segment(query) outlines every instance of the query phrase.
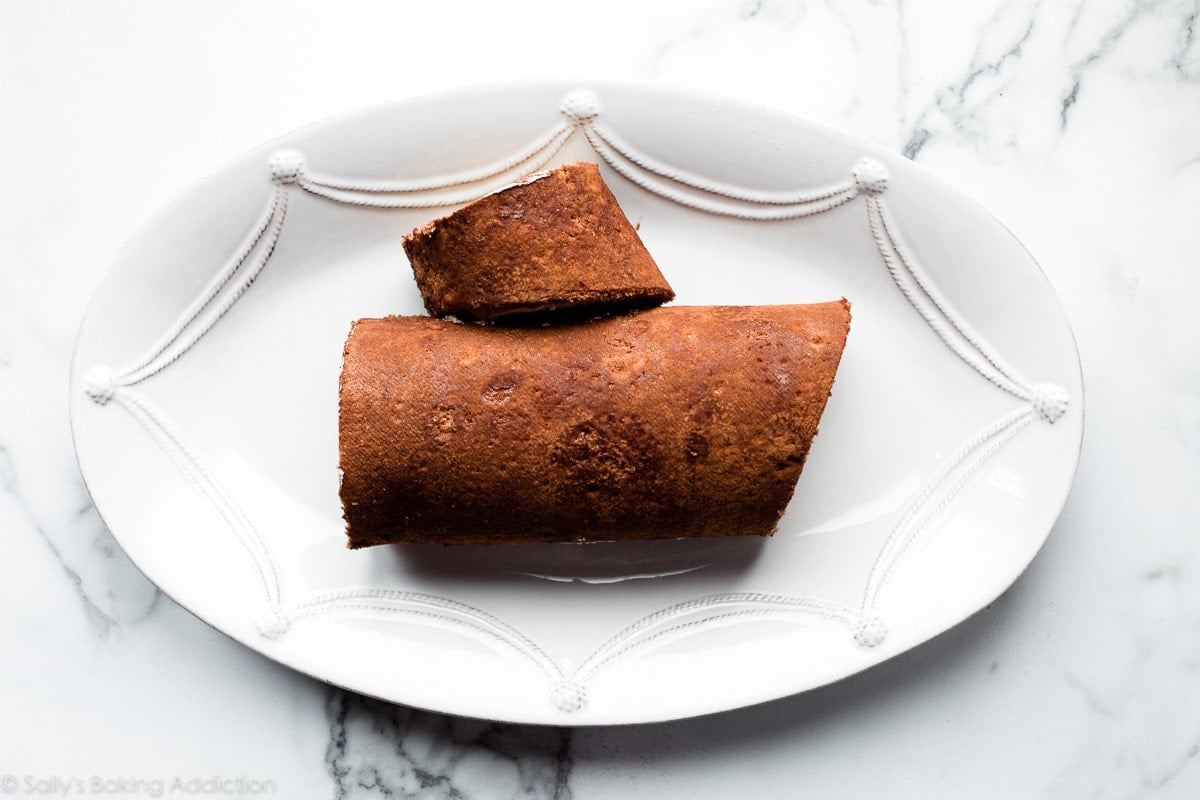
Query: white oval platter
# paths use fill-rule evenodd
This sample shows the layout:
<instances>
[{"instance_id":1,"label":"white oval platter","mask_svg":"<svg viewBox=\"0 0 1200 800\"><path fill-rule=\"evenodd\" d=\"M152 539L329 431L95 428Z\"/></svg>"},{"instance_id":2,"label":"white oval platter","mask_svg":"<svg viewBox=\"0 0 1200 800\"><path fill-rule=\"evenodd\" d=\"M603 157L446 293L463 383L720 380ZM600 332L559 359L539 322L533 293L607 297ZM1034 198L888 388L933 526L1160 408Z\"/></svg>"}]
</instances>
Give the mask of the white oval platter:
<instances>
[{"instance_id":1,"label":"white oval platter","mask_svg":"<svg viewBox=\"0 0 1200 800\"><path fill-rule=\"evenodd\" d=\"M271 658L328 682L388 700L460 715L533 723L588 725L666 720L744 706L810 689L875 665L948 629L999 596L1037 554L1064 503L1076 469L1084 422L1080 366L1069 323L1038 264L995 218L931 174L880 147L793 116L732 101L642 85L549 83L475 88L396 103L316 124L254 150L172 200L128 243L103 281L82 323L72 369L71 413L78 463L100 514L138 567L176 601L224 633ZM830 403L780 532L771 539L447 548L425 545L346 550L338 498L337 387L344 336L356 317L424 313L400 241L411 228L535 169L583 159L596 161L683 304L802 303L849 297L853 325Z\"/></svg>"}]
</instances>

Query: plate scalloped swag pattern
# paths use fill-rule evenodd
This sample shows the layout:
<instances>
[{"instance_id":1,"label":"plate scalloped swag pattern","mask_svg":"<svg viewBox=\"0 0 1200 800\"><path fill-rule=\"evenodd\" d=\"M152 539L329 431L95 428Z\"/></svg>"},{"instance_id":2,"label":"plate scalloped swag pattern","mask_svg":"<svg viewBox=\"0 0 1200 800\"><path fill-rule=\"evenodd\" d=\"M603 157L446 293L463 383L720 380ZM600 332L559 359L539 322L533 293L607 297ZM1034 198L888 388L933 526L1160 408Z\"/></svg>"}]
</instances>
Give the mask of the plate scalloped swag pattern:
<instances>
[{"instance_id":1,"label":"plate scalloped swag pattern","mask_svg":"<svg viewBox=\"0 0 1200 800\"><path fill-rule=\"evenodd\" d=\"M512 649L538 667L548 678L549 700L565 714L587 704L587 681L602 669L631 653L667 637L686 635L710 625L766 617L822 618L841 623L862 648L878 647L889 634L879 598L926 526L946 513L972 477L1000 449L1035 419L1052 425L1066 412L1070 398L1060 386L1029 381L1001 357L954 309L907 248L884 200L890 178L883 164L864 157L852 169L849 179L837 185L800 192L759 191L707 180L643 154L600 121L601 105L594 92L579 89L568 94L559 105L562 120L520 152L477 169L425 180L381 181L332 178L310 171L299 152L281 150L268 160L271 190L265 209L241 246L155 344L124 369L95 364L84 376L83 390L99 406L115 402L127 411L224 519L254 565L261 584L263 605L254 622L263 638L283 637L292 625L315 615L400 613L422 624L451 625ZM863 198L869 233L896 287L950 351L992 384L1022 402L963 443L911 497L873 561L858 609L814 598L747 592L706 595L647 614L603 642L568 673L533 640L494 615L449 598L386 588L354 587L287 601L271 555L256 527L171 421L134 387L173 364L215 327L266 267L283 232L291 187L340 204L378 208L420 209L464 204L505 186L514 176L542 168L578 133L613 170L642 189L689 208L712 214L765 222L797 219L820 214Z\"/></svg>"}]
</instances>

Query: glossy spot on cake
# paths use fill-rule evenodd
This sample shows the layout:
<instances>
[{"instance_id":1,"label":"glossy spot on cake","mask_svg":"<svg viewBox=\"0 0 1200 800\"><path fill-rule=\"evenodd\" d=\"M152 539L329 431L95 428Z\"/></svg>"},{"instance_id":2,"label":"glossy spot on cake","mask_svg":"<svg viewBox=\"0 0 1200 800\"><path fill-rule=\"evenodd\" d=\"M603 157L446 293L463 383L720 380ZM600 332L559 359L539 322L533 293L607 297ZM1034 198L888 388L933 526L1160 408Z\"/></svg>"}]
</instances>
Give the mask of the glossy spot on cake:
<instances>
[{"instance_id":1,"label":"glossy spot on cake","mask_svg":"<svg viewBox=\"0 0 1200 800\"><path fill-rule=\"evenodd\" d=\"M697 430L688 435L685 447L688 460L692 462L698 462L703 461L707 458L709 451L709 444L707 438Z\"/></svg>"},{"instance_id":2,"label":"glossy spot on cake","mask_svg":"<svg viewBox=\"0 0 1200 800\"><path fill-rule=\"evenodd\" d=\"M483 391L481 397L484 402L490 405L499 405L508 402L521 382L521 375L514 371L508 371L494 376Z\"/></svg>"}]
</instances>

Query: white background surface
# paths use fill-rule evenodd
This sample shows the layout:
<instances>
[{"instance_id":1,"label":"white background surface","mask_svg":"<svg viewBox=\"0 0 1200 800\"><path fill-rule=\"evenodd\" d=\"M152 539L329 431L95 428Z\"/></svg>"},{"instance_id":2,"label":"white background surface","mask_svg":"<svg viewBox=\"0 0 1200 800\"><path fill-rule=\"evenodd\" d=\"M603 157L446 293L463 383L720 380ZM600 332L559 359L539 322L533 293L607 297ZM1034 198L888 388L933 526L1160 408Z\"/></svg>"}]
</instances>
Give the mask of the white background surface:
<instances>
[{"instance_id":1,"label":"white background surface","mask_svg":"<svg viewBox=\"0 0 1200 800\"><path fill-rule=\"evenodd\" d=\"M1199 284L1194 241L1200 173L1200 51L1196 2L994 2L899 4L831 0L825 3L705 2L642 9L636 2L574 6L526 3L517 11L482 4L2 3L0 10L0 523L8 553L0 562L0 787L23 797L79 788L74 796L153 796L154 780L210 778L269 780L283 797L1003 797L1193 797L1200 793L1200 498L1200 333L1191 304ZM120 243L175 191L253 145L320 117L390 99L485 80L566 75L641 79L730 93L812 116L911 155L987 205L1029 246L1057 288L1076 328L1090 395L1080 477L1061 521L1028 573L987 612L898 660L826 689L752 709L666 725L574 731L500 726L409 711L329 689L242 649L163 598L126 560L92 510L73 464L66 413L66 370L78 317Z\"/></svg>"}]
</instances>

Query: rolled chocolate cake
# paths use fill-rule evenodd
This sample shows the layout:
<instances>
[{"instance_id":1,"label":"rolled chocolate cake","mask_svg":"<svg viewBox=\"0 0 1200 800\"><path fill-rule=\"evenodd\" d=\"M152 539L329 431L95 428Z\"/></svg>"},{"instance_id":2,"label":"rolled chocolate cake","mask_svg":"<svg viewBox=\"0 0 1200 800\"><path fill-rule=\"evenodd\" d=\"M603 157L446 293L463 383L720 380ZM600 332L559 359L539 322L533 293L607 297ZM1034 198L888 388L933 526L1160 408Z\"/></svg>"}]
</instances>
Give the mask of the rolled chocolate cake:
<instances>
[{"instance_id":1,"label":"rolled chocolate cake","mask_svg":"<svg viewBox=\"0 0 1200 800\"><path fill-rule=\"evenodd\" d=\"M565 542L772 534L792 495L830 391L849 329L849 304L845 301L810 305L729 307L665 307L591 322L521 328L466 325L419 316L358 320L347 339L340 385L340 437L341 493L350 548L398 542L472 543Z\"/></svg>"},{"instance_id":2,"label":"rolled chocolate cake","mask_svg":"<svg viewBox=\"0 0 1200 800\"><path fill-rule=\"evenodd\" d=\"M593 163L581 162L531 176L412 232L403 242L427 311L436 316L453 315L462 319L487 320L519 314L571 311L577 316L655 306L673 299L674 294Z\"/></svg>"}]
</instances>

